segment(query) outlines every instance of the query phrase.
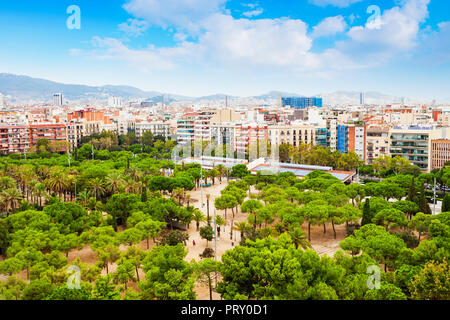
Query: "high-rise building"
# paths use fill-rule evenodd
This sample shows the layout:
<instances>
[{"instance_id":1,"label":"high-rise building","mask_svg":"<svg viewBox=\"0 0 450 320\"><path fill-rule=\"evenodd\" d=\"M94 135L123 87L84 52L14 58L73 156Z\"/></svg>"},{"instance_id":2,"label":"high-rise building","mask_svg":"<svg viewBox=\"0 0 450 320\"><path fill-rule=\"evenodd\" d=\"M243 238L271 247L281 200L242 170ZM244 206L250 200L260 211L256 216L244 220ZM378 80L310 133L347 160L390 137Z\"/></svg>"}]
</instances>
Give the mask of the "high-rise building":
<instances>
[{"instance_id":1,"label":"high-rise building","mask_svg":"<svg viewBox=\"0 0 450 320\"><path fill-rule=\"evenodd\" d=\"M349 131L349 127L347 125L343 125L339 124L338 126L337 124L337 150L342 153L346 153L348 152L349 142L349 137L348 135Z\"/></svg>"},{"instance_id":2,"label":"high-rise building","mask_svg":"<svg viewBox=\"0 0 450 320\"><path fill-rule=\"evenodd\" d=\"M3 108L5 105L4 97L0 92L0 108Z\"/></svg>"},{"instance_id":3,"label":"high-rise building","mask_svg":"<svg viewBox=\"0 0 450 320\"><path fill-rule=\"evenodd\" d=\"M348 151L352 151L356 153L361 160L365 160L366 151L365 153L366 145L366 129L364 125L349 125L348 128Z\"/></svg>"},{"instance_id":4,"label":"high-rise building","mask_svg":"<svg viewBox=\"0 0 450 320\"><path fill-rule=\"evenodd\" d=\"M322 107L322 98L318 97L281 97L282 107L289 106L292 108L297 109L305 109L309 107Z\"/></svg>"},{"instance_id":5,"label":"high-rise building","mask_svg":"<svg viewBox=\"0 0 450 320\"><path fill-rule=\"evenodd\" d=\"M123 99L121 97L117 96L113 96L108 98L108 105L111 107L122 107L123 105Z\"/></svg>"},{"instance_id":6,"label":"high-rise building","mask_svg":"<svg viewBox=\"0 0 450 320\"><path fill-rule=\"evenodd\" d=\"M63 104L63 94L61 93L55 93L53 96L53 105L56 106L62 106Z\"/></svg>"},{"instance_id":7,"label":"high-rise building","mask_svg":"<svg viewBox=\"0 0 450 320\"><path fill-rule=\"evenodd\" d=\"M362 92L360 94L360 105L365 105L365 94L366 93Z\"/></svg>"}]
</instances>

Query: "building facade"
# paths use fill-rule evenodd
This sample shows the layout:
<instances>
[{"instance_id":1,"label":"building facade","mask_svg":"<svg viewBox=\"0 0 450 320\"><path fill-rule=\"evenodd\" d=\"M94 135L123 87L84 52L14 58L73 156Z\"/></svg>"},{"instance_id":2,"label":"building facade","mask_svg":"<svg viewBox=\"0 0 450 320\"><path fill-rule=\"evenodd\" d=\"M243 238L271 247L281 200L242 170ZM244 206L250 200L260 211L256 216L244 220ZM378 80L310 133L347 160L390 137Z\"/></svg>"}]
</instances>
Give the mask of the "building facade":
<instances>
[{"instance_id":1,"label":"building facade","mask_svg":"<svg viewBox=\"0 0 450 320\"><path fill-rule=\"evenodd\" d=\"M282 97L281 100L281 106L283 107L290 106L291 108L298 109L305 109L309 107L322 107L323 103L322 102L322 98L318 97Z\"/></svg>"}]
</instances>

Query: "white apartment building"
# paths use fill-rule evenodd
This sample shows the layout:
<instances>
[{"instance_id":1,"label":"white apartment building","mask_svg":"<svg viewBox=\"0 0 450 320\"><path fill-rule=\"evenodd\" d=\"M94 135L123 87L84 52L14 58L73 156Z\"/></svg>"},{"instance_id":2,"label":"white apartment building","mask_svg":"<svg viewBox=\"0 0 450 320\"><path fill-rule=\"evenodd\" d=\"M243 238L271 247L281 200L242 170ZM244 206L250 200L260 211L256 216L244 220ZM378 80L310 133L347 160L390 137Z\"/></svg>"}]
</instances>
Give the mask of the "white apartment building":
<instances>
[{"instance_id":1,"label":"white apartment building","mask_svg":"<svg viewBox=\"0 0 450 320\"><path fill-rule=\"evenodd\" d=\"M337 119L333 118L331 118L326 120L327 138L327 146L331 149L329 150L333 151L337 150L337 128L338 122L337 124Z\"/></svg>"},{"instance_id":2,"label":"white apartment building","mask_svg":"<svg viewBox=\"0 0 450 320\"><path fill-rule=\"evenodd\" d=\"M56 106L62 106L64 104L63 99L63 94L61 93L55 93L53 96L53 105Z\"/></svg>"},{"instance_id":3,"label":"white apartment building","mask_svg":"<svg viewBox=\"0 0 450 320\"><path fill-rule=\"evenodd\" d=\"M420 167L422 171L430 172L432 165L431 160L432 140L441 139L446 139L450 138L450 128L423 128L415 127L403 128L397 127L389 131L389 152L392 157L399 156L406 158L414 165Z\"/></svg>"},{"instance_id":4,"label":"white apartment building","mask_svg":"<svg viewBox=\"0 0 450 320\"><path fill-rule=\"evenodd\" d=\"M169 122L159 121L153 121L151 122L137 122L135 125L135 133L137 137L138 138L142 137L143 133L147 131L151 131L153 135L154 136L155 136L159 135L164 137L166 141L170 139L171 137L171 131L170 129L171 127Z\"/></svg>"},{"instance_id":5,"label":"white apartment building","mask_svg":"<svg viewBox=\"0 0 450 320\"><path fill-rule=\"evenodd\" d=\"M123 105L123 99L121 97L117 96L111 96L113 97L108 97L108 106L113 107L122 107Z\"/></svg>"},{"instance_id":6,"label":"white apartment building","mask_svg":"<svg viewBox=\"0 0 450 320\"><path fill-rule=\"evenodd\" d=\"M210 141L212 140L211 129L211 120L217 112L213 111L202 111L200 112L199 112L197 117L195 117L194 122L194 139L197 140L203 140Z\"/></svg>"}]
</instances>

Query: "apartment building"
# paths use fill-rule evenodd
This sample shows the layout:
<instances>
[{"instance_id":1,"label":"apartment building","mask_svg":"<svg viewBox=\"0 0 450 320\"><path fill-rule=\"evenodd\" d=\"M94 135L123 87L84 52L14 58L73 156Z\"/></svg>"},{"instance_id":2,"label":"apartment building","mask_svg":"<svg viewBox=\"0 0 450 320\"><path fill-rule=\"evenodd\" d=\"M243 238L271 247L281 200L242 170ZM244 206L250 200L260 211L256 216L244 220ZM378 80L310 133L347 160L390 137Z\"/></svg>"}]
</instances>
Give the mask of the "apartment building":
<instances>
[{"instance_id":1,"label":"apartment building","mask_svg":"<svg viewBox=\"0 0 450 320\"><path fill-rule=\"evenodd\" d=\"M169 122L165 121L152 121L150 122L136 122L135 127L135 133L137 138L140 138L143 134L143 133L147 131L151 131L154 137L155 136L159 136L157 135L163 136L166 141L170 139L171 137L171 127Z\"/></svg>"},{"instance_id":2,"label":"apartment building","mask_svg":"<svg viewBox=\"0 0 450 320\"><path fill-rule=\"evenodd\" d=\"M247 154L250 146L257 145L257 143L262 141L267 142L269 138L268 128L267 124L263 124L244 122L218 122L211 125L211 135L216 145L228 145L233 150L241 154Z\"/></svg>"},{"instance_id":3,"label":"apartment building","mask_svg":"<svg viewBox=\"0 0 450 320\"><path fill-rule=\"evenodd\" d=\"M450 161L450 139L436 139L431 141L431 166L430 170L438 169L442 169L445 165L446 162Z\"/></svg>"},{"instance_id":4,"label":"apartment building","mask_svg":"<svg viewBox=\"0 0 450 320\"><path fill-rule=\"evenodd\" d=\"M113 121L110 116L106 115L103 111L100 111L89 109L85 110L80 110L72 112L67 114L67 132L68 140L70 144L72 150L78 147L83 137L91 135L100 133L104 131L112 131L117 133L117 125Z\"/></svg>"},{"instance_id":5,"label":"apartment building","mask_svg":"<svg viewBox=\"0 0 450 320\"><path fill-rule=\"evenodd\" d=\"M26 152L30 149L30 141L29 130L28 126L20 126L2 125L0 128L0 153L4 154L17 153L22 154Z\"/></svg>"},{"instance_id":6,"label":"apartment building","mask_svg":"<svg viewBox=\"0 0 450 320\"><path fill-rule=\"evenodd\" d=\"M329 147L331 151L333 151L337 150L337 129L338 125L337 120L336 118L330 118L326 119L327 139L327 146Z\"/></svg>"},{"instance_id":7,"label":"apartment building","mask_svg":"<svg viewBox=\"0 0 450 320\"><path fill-rule=\"evenodd\" d=\"M371 127L367 127L366 139L367 143L365 159L367 164L372 164L375 159L381 156L389 155L389 127L373 126L369 126Z\"/></svg>"},{"instance_id":8,"label":"apartment building","mask_svg":"<svg viewBox=\"0 0 450 320\"><path fill-rule=\"evenodd\" d=\"M177 132L176 130L177 138L177 142L180 144L190 143L194 141L195 137L195 120L197 116L198 118L199 113L187 113L183 115L182 115L180 119L177 120Z\"/></svg>"},{"instance_id":9,"label":"apartment building","mask_svg":"<svg viewBox=\"0 0 450 320\"><path fill-rule=\"evenodd\" d=\"M67 141L67 128L66 124L35 124L29 125L29 129L30 143L31 147L35 145L39 139L45 139L51 141L55 141L59 142L63 141Z\"/></svg>"},{"instance_id":10,"label":"apartment building","mask_svg":"<svg viewBox=\"0 0 450 320\"><path fill-rule=\"evenodd\" d=\"M272 146L273 145L290 144L296 147L303 143L304 144L320 145L326 147L326 128L321 128L321 127L306 123L292 123L290 124L281 124L271 125L268 127L269 135L269 140Z\"/></svg>"},{"instance_id":11,"label":"apartment building","mask_svg":"<svg viewBox=\"0 0 450 320\"><path fill-rule=\"evenodd\" d=\"M363 125L354 125L354 124L348 126L348 151L352 151L356 153L359 157L361 160L365 160L366 154L365 150L366 148L366 127Z\"/></svg>"},{"instance_id":12,"label":"apartment building","mask_svg":"<svg viewBox=\"0 0 450 320\"><path fill-rule=\"evenodd\" d=\"M268 134L268 128L267 124L249 123L241 123L240 125L236 126L235 131L235 148L238 153L248 153L249 147L254 146L261 142L267 143L269 137Z\"/></svg>"},{"instance_id":13,"label":"apartment building","mask_svg":"<svg viewBox=\"0 0 450 320\"><path fill-rule=\"evenodd\" d=\"M194 120L194 139L197 140L203 140L210 141L212 140L211 127L211 120L216 113L215 111L202 111L198 113L198 115Z\"/></svg>"},{"instance_id":14,"label":"apartment building","mask_svg":"<svg viewBox=\"0 0 450 320\"><path fill-rule=\"evenodd\" d=\"M12 126L8 125L0 126L0 150L3 154L18 153L22 154L27 152L41 139L45 139L54 142L58 142L67 141L67 129L65 124L33 124L29 125ZM65 151L64 149L59 151Z\"/></svg>"},{"instance_id":15,"label":"apartment building","mask_svg":"<svg viewBox=\"0 0 450 320\"><path fill-rule=\"evenodd\" d=\"M396 127L389 132L390 143L389 152L392 157L399 156L406 158L414 165L420 167L422 171L429 172L432 170L432 140L445 139L449 137L449 128L441 128L437 129L433 128L426 128L414 127L404 128Z\"/></svg>"}]
</instances>

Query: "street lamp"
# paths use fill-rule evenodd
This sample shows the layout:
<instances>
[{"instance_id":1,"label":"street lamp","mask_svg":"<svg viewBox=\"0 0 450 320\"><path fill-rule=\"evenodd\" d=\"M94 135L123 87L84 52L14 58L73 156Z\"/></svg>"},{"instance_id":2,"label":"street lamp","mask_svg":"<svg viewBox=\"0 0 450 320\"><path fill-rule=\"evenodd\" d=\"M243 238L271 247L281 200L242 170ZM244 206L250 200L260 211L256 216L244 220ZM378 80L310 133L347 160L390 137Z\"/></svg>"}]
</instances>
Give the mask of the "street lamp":
<instances>
[{"instance_id":1,"label":"street lamp","mask_svg":"<svg viewBox=\"0 0 450 320\"><path fill-rule=\"evenodd\" d=\"M214 258L216 262L217 260L217 234L216 217L216 209L214 209ZM215 287L217 287L217 273L216 271L215 282Z\"/></svg>"}]
</instances>

